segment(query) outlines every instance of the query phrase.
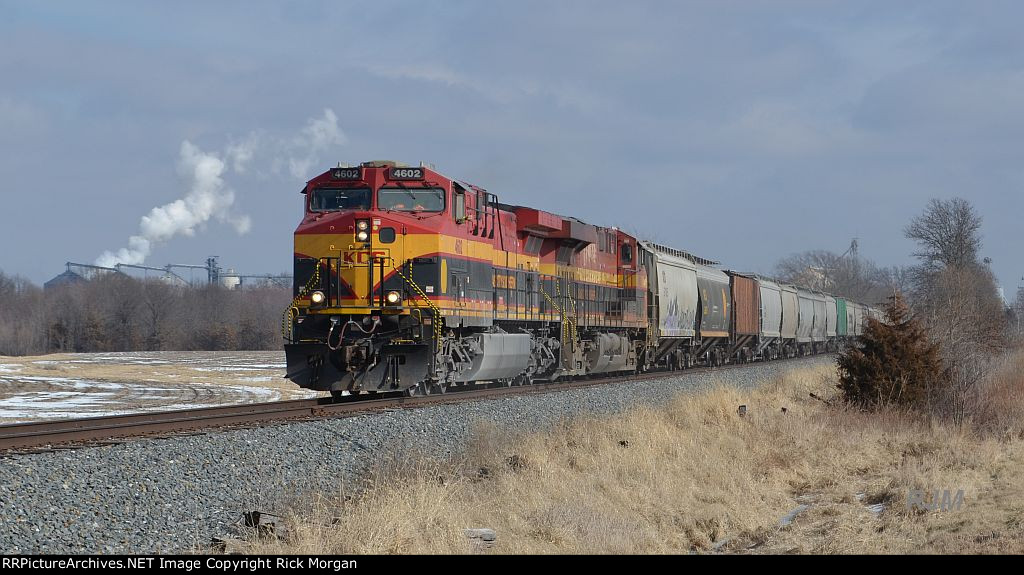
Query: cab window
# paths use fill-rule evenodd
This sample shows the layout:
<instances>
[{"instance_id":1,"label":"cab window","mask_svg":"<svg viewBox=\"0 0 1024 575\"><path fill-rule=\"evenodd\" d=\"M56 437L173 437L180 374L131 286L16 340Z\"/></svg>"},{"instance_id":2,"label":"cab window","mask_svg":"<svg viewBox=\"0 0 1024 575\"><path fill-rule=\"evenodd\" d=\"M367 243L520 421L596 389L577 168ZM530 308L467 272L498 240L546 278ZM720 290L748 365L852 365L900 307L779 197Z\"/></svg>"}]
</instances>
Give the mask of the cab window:
<instances>
[{"instance_id":1,"label":"cab window","mask_svg":"<svg viewBox=\"0 0 1024 575\"><path fill-rule=\"evenodd\" d=\"M437 188L382 188L378 191L377 202L377 210L384 210L405 211L412 212L442 212L445 206L444 195L444 190Z\"/></svg>"},{"instance_id":2,"label":"cab window","mask_svg":"<svg viewBox=\"0 0 1024 575\"><path fill-rule=\"evenodd\" d=\"M369 188L318 188L313 191L310 200L310 210L317 212L356 210L366 210L370 208L371 193Z\"/></svg>"}]
</instances>

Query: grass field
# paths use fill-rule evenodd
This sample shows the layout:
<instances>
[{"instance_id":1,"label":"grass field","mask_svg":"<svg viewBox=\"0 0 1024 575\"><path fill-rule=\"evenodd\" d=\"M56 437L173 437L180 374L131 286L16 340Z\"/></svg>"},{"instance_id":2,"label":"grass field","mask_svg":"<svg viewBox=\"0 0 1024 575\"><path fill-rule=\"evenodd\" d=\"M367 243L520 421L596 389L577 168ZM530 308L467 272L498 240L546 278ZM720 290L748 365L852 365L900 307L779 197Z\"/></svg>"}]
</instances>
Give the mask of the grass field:
<instances>
[{"instance_id":1,"label":"grass field","mask_svg":"<svg viewBox=\"0 0 1024 575\"><path fill-rule=\"evenodd\" d=\"M794 371L753 391L742 391L723 386L681 396L662 408L638 409L619 416L578 418L541 433L521 433L480 425L465 456L449 462L415 459L384 463L361 483L303 502L289 513L287 537L248 543L249 553L953 553L1024 553L1024 440L1012 416L984 433L894 411L871 414L840 407L832 401L835 373L824 368ZM963 491L963 505L946 511L907 507L913 491L929 493ZM1021 361L1008 364L992 385L1021 401ZM466 528L492 528L498 537L492 548L477 547L463 534Z\"/></svg>"},{"instance_id":2,"label":"grass field","mask_svg":"<svg viewBox=\"0 0 1024 575\"><path fill-rule=\"evenodd\" d=\"M258 402L309 397L316 394L299 388L284 378L285 366L283 352L126 352L122 353L58 354L34 357L0 357L0 423L97 416L158 410Z\"/></svg>"}]
</instances>

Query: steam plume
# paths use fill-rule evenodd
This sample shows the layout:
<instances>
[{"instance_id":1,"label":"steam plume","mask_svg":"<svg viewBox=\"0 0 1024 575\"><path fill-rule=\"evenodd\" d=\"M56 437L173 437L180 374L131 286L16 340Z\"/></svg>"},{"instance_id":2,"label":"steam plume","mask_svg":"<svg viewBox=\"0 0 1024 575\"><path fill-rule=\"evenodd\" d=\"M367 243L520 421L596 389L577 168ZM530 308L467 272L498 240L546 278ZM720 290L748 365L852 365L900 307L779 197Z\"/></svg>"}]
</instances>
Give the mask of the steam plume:
<instances>
[{"instance_id":1,"label":"steam plume","mask_svg":"<svg viewBox=\"0 0 1024 575\"><path fill-rule=\"evenodd\" d=\"M237 234L246 234L251 228L251 219L245 215L234 215L231 210L235 201L235 193L224 180L226 172L245 173L250 163L265 155L272 154L274 159L270 161L275 173L280 172L281 158L286 158L291 176L305 180L311 176L310 172L322 153L331 147L346 143L346 138L337 125L337 117L331 109L325 109L323 117L310 119L298 135L288 139L274 140L255 132L242 141L228 145L221 157L211 152L205 152L187 140L181 145L177 170L189 189L184 197L167 204L153 208L140 221L138 234L129 238L127 247L105 252L94 262L99 266L112 267L119 263L138 265L144 263L155 245L180 235L193 236L196 229L212 219L233 226Z\"/></svg>"}]
</instances>

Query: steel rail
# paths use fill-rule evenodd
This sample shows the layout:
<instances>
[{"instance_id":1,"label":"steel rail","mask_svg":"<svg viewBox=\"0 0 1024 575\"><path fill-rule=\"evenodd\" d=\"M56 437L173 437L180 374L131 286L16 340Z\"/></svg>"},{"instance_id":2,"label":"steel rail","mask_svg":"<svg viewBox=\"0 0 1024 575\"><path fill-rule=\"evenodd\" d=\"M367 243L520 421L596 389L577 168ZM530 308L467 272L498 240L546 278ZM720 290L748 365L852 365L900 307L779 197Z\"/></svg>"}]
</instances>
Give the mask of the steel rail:
<instances>
[{"instance_id":1,"label":"steel rail","mask_svg":"<svg viewBox=\"0 0 1024 575\"><path fill-rule=\"evenodd\" d=\"M395 394L361 395L339 402L326 398L282 401L88 418L0 425L0 453L33 450L52 446L85 447L112 440L213 430L221 428L290 421L350 416L356 414L395 408L411 408L476 400L561 391L635 381L644 381L746 368L763 362L719 366L622 374L596 378L534 383L529 385L489 387L480 385L449 389L448 393L413 397Z\"/></svg>"}]
</instances>

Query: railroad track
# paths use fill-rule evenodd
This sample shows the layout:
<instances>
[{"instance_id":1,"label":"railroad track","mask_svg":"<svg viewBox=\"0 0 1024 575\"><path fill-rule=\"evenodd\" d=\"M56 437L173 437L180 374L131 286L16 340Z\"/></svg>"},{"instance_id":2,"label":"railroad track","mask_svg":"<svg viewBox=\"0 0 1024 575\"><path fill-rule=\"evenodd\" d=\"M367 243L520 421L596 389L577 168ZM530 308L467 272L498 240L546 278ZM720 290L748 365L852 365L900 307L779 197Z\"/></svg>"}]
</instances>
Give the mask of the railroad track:
<instances>
[{"instance_id":1,"label":"railroad track","mask_svg":"<svg viewBox=\"0 0 1024 575\"><path fill-rule=\"evenodd\" d=\"M396 394L380 394L368 396L355 396L350 400L335 403L329 398L294 400L102 417L0 425L0 454L20 454L61 449L73 449L122 442L130 438L171 436L186 433L333 417L341 417L386 409L411 408L454 402L558 391L631 381L648 380L744 368L752 364L733 364L714 368L702 367L678 371L662 371L555 382L542 382L517 387L493 387L475 386L438 395L409 397Z\"/></svg>"}]
</instances>

